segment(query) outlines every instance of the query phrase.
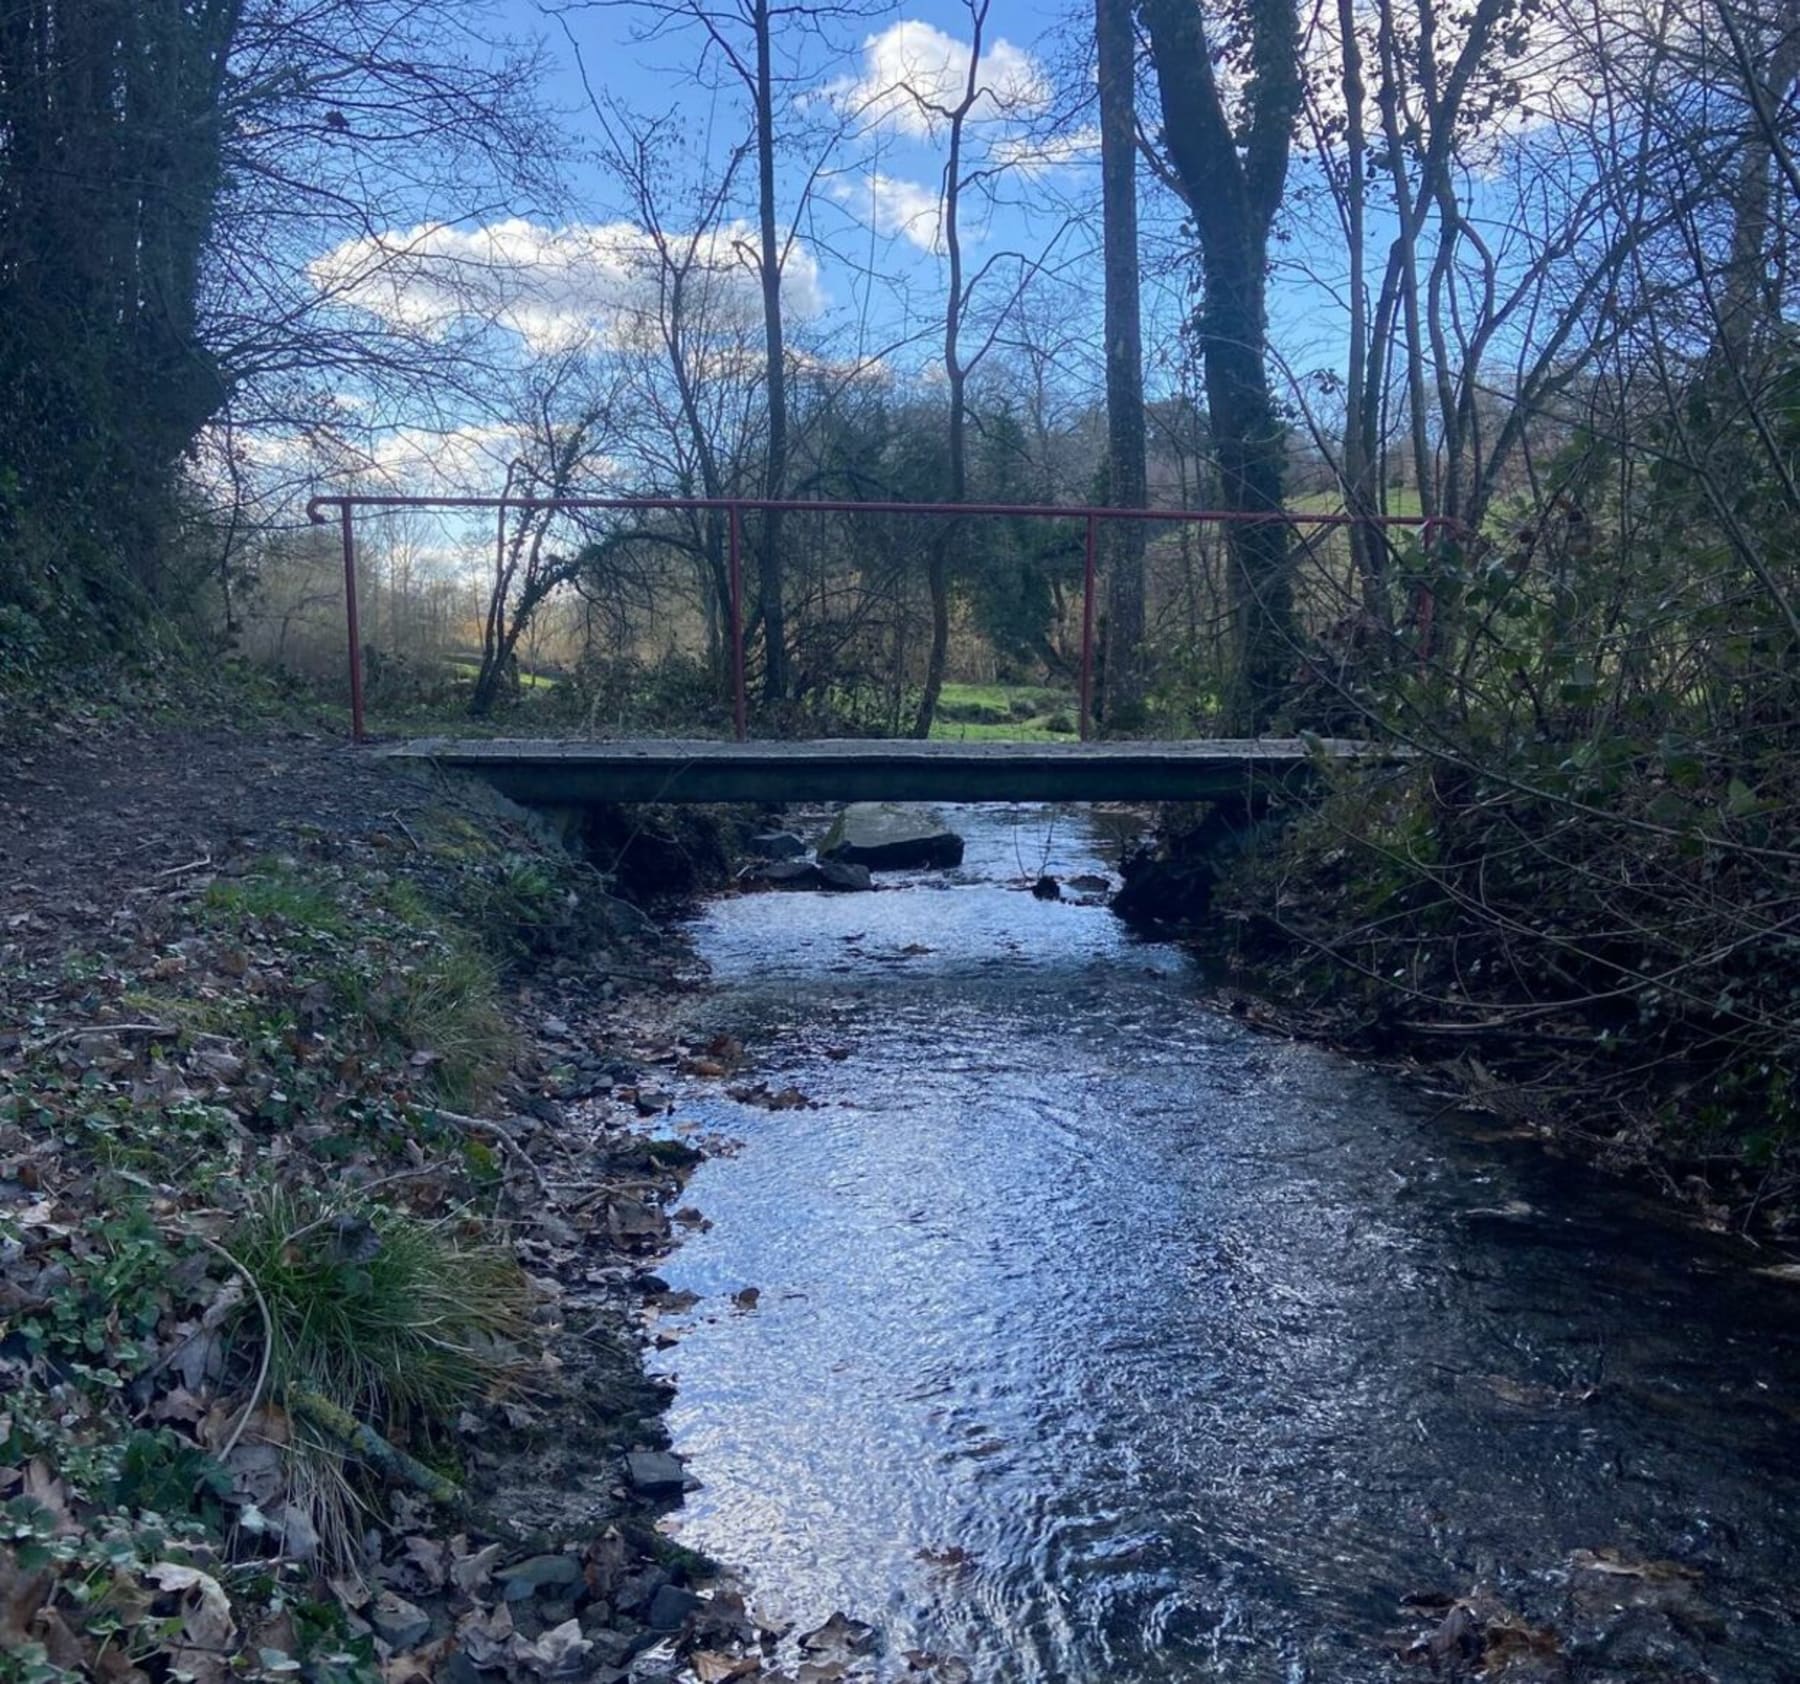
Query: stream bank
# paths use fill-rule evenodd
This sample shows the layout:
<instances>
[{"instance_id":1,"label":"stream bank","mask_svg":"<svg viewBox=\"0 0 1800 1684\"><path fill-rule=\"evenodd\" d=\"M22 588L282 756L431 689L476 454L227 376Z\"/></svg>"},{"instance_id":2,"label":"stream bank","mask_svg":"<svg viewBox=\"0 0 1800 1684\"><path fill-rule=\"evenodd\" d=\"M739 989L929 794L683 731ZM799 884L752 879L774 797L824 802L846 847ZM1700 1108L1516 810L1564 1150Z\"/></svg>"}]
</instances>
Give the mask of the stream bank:
<instances>
[{"instance_id":1,"label":"stream bank","mask_svg":"<svg viewBox=\"0 0 1800 1684\"><path fill-rule=\"evenodd\" d=\"M644 1374L641 1318L672 1229L666 1214L703 1148L656 1133L677 1066L699 1055L646 1027L688 983L688 951L527 815L470 787L407 780L302 722L139 728L97 718L56 720L9 741L0 801L0 1674L7 1684L294 1678L326 1684L525 1684L670 1675L675 1651L753 1643L754 1629L728 1591L702 1598L709 1565L657 1529L688 1483L662 1425L668 1389ZM707 880L725 820L634 814L632 872Z\"/></svg>"},{"instance_id":2,"label":"stream bank","mask_svg":"<svg viewBox=\"0 0 1800 1684\"><path fill-rule=\"evenodd\" d=\"M1796 984L1781 920L1743 909L1777 905L1792 867L1771 848L1763 858L1726 833L1746 825L1768 843L1766 815L1720 816L1717 836L1676 831L1608 834L1599 809L1565 808L1495 773L1490 780L1460 764L1422 765L1338 778L1315 798L1250 818L1220 806L1162 808L1151 844L1133 855L1116 906L1137 926L1186 943L1259 1019L1394 1068L1428 1072L1431 1082L1681 1204L1707 1227L1770 1245L1775 1263L1800 1256L1800 1175L1792 1078ZM1747 922L1727 939L1707 925L1711 914Z\"/></svg>"}]
</instances>

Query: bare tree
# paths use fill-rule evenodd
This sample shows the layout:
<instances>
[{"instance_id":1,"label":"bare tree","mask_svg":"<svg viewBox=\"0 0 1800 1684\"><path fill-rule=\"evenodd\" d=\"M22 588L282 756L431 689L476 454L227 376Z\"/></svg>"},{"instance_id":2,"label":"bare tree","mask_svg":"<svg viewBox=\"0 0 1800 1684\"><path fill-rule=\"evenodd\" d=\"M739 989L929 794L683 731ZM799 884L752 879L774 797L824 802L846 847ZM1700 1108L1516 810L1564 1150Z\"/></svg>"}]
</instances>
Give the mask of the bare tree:
<instances>
[{"instance_id":1,"label":"bare tree","mask_svg":"<svg viewBox=\"0 0 1800 1684\"><path fill-rule=\"evenodd\" d=\"M1108 444L1107 501L1118 508L1141 508L1147 504L1147 487L1136 180L1137 152L1136 86L1137 54L1131 0L1095 0L1100 128ZM1127 728L1141 709L1145 686L1145 522L1115 521L1108 526L1108 609L1104 711L1111 728Z\"/></svg>"},{"instance_id":2,"label":"bare tree","mask_svg":"<svg viewBox=\"0 0 1800 1684\"><path fill-rule=\"evenodd\" d=\"M597 494L615 437L614 394L594 388L590 361L578 352L562 356L531 374L525 396L525 442L508 467L503 496L526 502ZM503 507L497 527L495 571L483 625L482 658L468 709L474 718L490 715L515 667L518 647L544 603L579 577L584 562L580 546L552 549L549 539L558 523L581 530L593 525L593 517L525 505L510 516Z\"/></svg>"},{"instance_id":3,"label":"bare tree","mask_svg":"<svg viewBox=\"0 0 1800 1684\"><path fill-rule=\"evenodd\" d=\"M1241 115L1234 115L1214 65L1219 47L1196 0L1142 0L1162 114L1161 145L1198 237L1204 297L1197 317L1222 502L1234 514L1278 518L1284 510L1284 431L1268 373L1266 295L1269 233L1283 200L1295 122L1303 103L1299 32L1292 0L1247 0L1240 57L1245 76ZM1230 537L1237 653L1227 692L1227 719L1239 732L1259 732L1275 720L1289 686L1297 651L1288 532L1280 518L1237 524Z\"/></svg>"}]
</instances>

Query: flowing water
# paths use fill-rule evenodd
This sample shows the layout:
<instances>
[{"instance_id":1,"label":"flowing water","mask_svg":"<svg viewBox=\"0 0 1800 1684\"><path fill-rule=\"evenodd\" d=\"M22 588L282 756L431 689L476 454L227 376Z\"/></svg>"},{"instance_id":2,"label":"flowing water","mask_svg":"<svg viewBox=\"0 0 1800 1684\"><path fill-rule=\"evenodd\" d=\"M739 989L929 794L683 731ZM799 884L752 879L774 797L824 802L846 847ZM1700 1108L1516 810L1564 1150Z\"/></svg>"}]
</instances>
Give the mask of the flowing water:
<instances>
[{"instance_id":1,"label":"flowing water","mask_svg":"<svg viewBox=\"0 0 1800 1684\"><path fill-rule=\"evenodd\" d=\"M1800 1288L1748 1275L1742 1259L1627 1191L1322 1051L1274 1040L1208 1008L1181 953L1132 938L1104 908L1033 900L1020 877L1097 869L1101 844L1077 814L985 808L952 815L970 842L965 867L863 895L759 894L714 903L694 929L715 981L701 1024L741 1034L769 1086L798 1085L816 1108L774 1111L694 1092L684 1110L743 1143L700 1168L688 1194L712 1224L686 1240L663 1273L701 1298L665 1365L680 1381L670 1425L700 1481L677 1522L681 1540L742 1567L763 1608L810 1624L841 1608L881 1626L890 1658L911 1647L965 1658L977 1680L1358 1680L1413 1676L1383 1643L1431 1629L1438 1615L1401 1608L1405 1597L1489 1587L1506 1604L1558 1627L1551 1677L1800 1679Z\"/></svg>"}]
</instances>

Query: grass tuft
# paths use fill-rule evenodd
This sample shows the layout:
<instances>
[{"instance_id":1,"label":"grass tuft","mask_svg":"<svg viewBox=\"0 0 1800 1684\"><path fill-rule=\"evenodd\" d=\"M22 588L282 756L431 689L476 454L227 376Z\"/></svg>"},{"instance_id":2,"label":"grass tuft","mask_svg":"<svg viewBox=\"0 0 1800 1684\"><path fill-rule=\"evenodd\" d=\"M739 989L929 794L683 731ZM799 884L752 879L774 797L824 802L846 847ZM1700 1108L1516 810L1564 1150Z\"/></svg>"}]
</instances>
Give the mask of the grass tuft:
<instances>
[{"instance_id":1,"label":"grass tuft","mask_svg":"<svg viewBox=\"0 0 1800 1684\"><path fill-rule=\"evenodd\" d=\"M449 1104L466 1103L488 1091L503 1071L517 1040L500 1006L494 965L471 946L453 942L433 947L417 964L393 971L375 981L357 971L345 971L338 984L346 1006L377 1036L431 1057L429 1086Z\"/></svg>"},{"instance_id":2,"label":"grass tuft","mask_svg":"<svg viewBox=\"0 0 1800 1684\"><path fill-rule=\"evenodd\" d=\"M517 1260L497 1246L464 1238L453 1220L429 1222L352 1196L272 1189L257 1201L226 1245L263 1293L274 1329L269 1371L276 1396L295 1386L317 1393L380 1430L399 1430L422 1419L449 1419L475 1398L507 1389L522 1377L530 1331L530 1292Z\"/></svg>"},{"instance_id":3,"label":"grass tuft","mask_svg":"<svg viewBox=\"0 0 1800 1684\"><path fill-rule=\"evenodd\" d=\"M312 1423L307 1394L391 1441L423 1437L443 1444L442 1427L473 1401L517 1388L529 1369L531 1295L525 1276L510 1251L466 1236L456 1220L428 1221L354 1196L270 1188L255 1201L225 1247L255 1282L272 1336L267 1351L269 1397L287 1405L285 1500L310 1519L326 1561L355 1572L361 1535L370 1507L366 1482L354 1473L354 1448Z\"/></svg>"},{"instance_id":4,"label":"grass tuft","mask_svg":"<svg viewBox=\"0 0 1800 1684\"><path fill-rule=\"evenodd\" d=\"M347 926L340 905L326 889L278 861L265 861L244 877L215 882L206 892L206 906L227 921L279 924L315 937L345 935Z\"/></svg>"}]
</instances>

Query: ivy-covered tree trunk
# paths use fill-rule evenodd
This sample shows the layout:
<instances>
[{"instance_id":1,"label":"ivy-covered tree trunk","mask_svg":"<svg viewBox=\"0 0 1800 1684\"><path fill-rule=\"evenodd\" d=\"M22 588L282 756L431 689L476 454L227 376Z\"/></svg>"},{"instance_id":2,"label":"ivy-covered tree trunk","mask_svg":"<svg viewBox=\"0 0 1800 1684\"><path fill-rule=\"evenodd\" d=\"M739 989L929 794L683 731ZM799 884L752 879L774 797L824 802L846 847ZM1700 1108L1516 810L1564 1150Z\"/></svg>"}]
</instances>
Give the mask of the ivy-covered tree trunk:
<instances>
[{"instance_id":1,"label":"ivy-covered tree trunk","mask_svg":"<svg viewBox=\"0 0 1800 1684\"><path fill-rule=\"evenodd\" d=\"M1123 508L1142 508L1148 503L1136 194L1136 40L1130 0L1096 0L1101 156L1107 416L1107 504ZM1146 527L1142 521L1114 521L1107 527L1108 601L1104 710L1110 730L1128 729L1141 709L1145 690L1146 578Z\"/></svg>"},{"instance_id":2,"label":"ivy-covered tree trunk","mask_svg":"<svg viewBox=\"0 0 1800 1684\"><path fill-rule=\"evenodd\" d=\"M1277 517L1284 508L1285 454L1282 426L1268 375L1266 356L1267 239L1285 188L1293 129L1302 101L1299 30L1292 0L1246 0L1246 69L1241 112L1230 112L1214 72L1213 47L1197 0L1143 0L1141 13L1148 32L1162 113L1161 144L1190 210L1200 249L1203 300L1195 316L1223 506L1236 514ZM1225 722L1230 730L1251 735L1270 727L1282 708L1298 656L1288 527L1279 518L1232 524L1227 537L1235 656L1225 684Z\"/></svg>"},{"instance_id":3,"label":"ivy-covered tree trunk","mask_svg":"<svg viewBox=\"0 0 1800 1684\"><path fill-rule=\"evenodd\" d=\"M197 329L200 275L221 179L226 66L240 16L239 0L38 0L0 10L0 380L13 406L0 443L0 519L14 575L0 591L28 603L120 616L155 586L159 543L180 455L225 398L224 382Z\"/></svg>"}]
</instances>

